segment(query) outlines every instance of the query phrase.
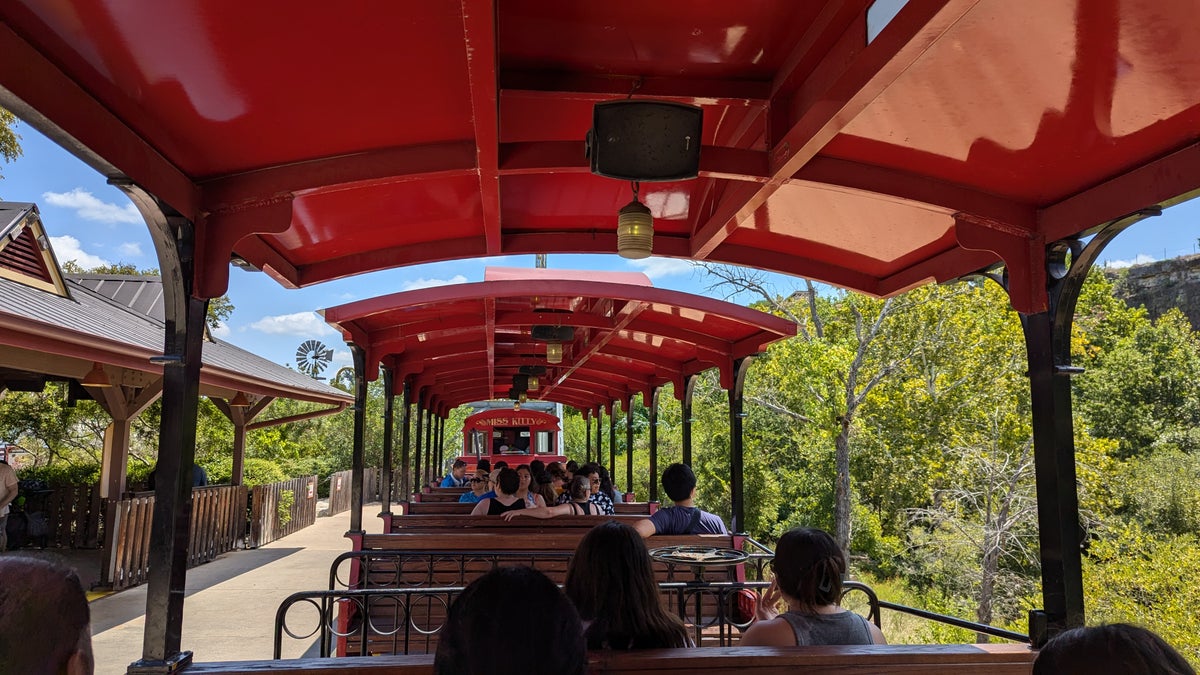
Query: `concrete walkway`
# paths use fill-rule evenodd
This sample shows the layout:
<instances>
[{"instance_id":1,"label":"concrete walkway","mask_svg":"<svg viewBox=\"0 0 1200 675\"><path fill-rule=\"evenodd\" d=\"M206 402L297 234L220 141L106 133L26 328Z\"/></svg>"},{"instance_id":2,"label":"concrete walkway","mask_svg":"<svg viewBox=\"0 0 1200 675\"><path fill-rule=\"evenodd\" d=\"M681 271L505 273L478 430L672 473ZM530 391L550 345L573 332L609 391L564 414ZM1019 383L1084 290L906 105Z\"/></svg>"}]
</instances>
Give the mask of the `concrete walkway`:
<instances>
[{"instance_id":1,"label":"concrete walkway","mask_svg":"<svg viewBox=\"0 0 1200 675\"><path fill-rule=\"evenodd\" d=\"M349 511L334 516L317 518L316 524L256 550L234 551L187 572L182 639L182 649L193 651L197 661L264 660L272 658L275 613L283 599L296 591L327 589L329 566L338 554L350 549L350 542L343 535L349 528ZM146 588L145 584L91 602L93 645L97 664L96 675L124 675L129 664L142 657ZM364 526L368 533L382 532L378 503L364 508ZM304 641L285 639L283 658L301 657L316 639Z\"/></svg>"}]
</instances>

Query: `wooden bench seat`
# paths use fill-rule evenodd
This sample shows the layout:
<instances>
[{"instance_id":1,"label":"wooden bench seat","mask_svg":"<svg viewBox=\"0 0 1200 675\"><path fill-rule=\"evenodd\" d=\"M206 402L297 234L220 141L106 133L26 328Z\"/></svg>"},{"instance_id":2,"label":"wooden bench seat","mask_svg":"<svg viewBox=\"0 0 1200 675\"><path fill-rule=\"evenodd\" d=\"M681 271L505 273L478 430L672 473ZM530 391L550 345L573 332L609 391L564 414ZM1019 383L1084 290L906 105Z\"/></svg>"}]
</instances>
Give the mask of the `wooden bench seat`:
<instances>
[{"instance_id":1,"label":"wooden bench seat","mask_svg":"<svg viewBox=\"0 0 1200 675\"><path fill-rule=\"evenodd\" d=\"M404 531L395 534L365 535L361 551L339 557L357 556L357 566L350 573L340 572L335 561L330 580L347 579L353 589L400 589L462 587L497 566L528 565L541 571L557 584L564 584L569 561L581 539L599 518L579 516L535 522L542 523L584 521L588 527L546 527L534 531L505 522L506 527L448 530L439 528L436 532ZM716 621L711 632L703 627L726 615L715 594L694 592L689 595L674 590L662 592L665 606L673 613L694 618L696 644L727 644L737 639L728 622ZM398 641L389 635L398 624L394 609L401 604L394 601L373 606L369 623L379 634L366 635L368 653L395 653ZM409 654L436 649L438 636L426 634L444 621L446 605L435 602L411 609L410 622L420 627L419 643L408 642ZM743 538L730 535L653 536L647 543L650 547L673 546L740 548ZM696 582L697 570L685 565L654 563L657 582ZM744 571L736 566L703 570L700 575L707 581L734 581L745 578ZM362 649L361 635L338 640L338 654L359 653ZM352 633L362 625L362 618L352 611L342 619L340 633ZM503 523L503 519L482 517Z\"/></svg>"},{"instance_id":2,"label":"wooden bench seat","mask_svg":"<svg viewBox=\"0 0 1200 675\"><path fill-rule=\"evenodd\" d=\"M772 675L789 673L813 673L823 675L914 675L1029 675L1036 653L1024 645L1002 644L958 645L902 645L799 647L744 647L696 649L647 650L635 652L593 652L589 654L588 675ZM285 673L289 675L433 675L433 656L429 655L385 656L368 659L310 659L192 664L181 672L185 675L260 675L268 673Z\"/></svg>"},{"instance_id":3,"label":"wooden bench seat","mask_svg":"<svg viewBox=\"0 0 1200 675\"><path fill-rule=\"evenodd\" d=\"M456 514L463 515L470 514L474 507L475 503L466 503L442 501L423 501L395 505L396 510L405 515L452 515ZM658 507L658 502L631 502L614 504L614 509L617 515L640 515L646 517L654 513Z\"/></svg>"}]
</instances>

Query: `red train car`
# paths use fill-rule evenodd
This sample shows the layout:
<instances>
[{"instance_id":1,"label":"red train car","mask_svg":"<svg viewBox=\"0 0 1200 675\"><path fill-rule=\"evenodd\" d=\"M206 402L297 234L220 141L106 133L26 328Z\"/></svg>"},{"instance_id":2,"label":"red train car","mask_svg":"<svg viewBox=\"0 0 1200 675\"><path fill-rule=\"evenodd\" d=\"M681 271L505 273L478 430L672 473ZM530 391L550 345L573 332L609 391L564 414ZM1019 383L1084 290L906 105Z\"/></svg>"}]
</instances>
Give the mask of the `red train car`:
<instances>
[{"instance_id":1,"label":"red train car","mask_svg":"<svg viewBox=\"0 0 1200 675\"><path fill-rule=\"evenodd\" d=\"M527 462L535 458L547 463L554 461L567 462L558 445L560 421L555 414L533 410L492 409L473 414L464 420L463 431L464 450L462 457L472 470L480 459L487 459L493 464L497 461L503 459L514 465Z\"/></svg>"}]
</instances>

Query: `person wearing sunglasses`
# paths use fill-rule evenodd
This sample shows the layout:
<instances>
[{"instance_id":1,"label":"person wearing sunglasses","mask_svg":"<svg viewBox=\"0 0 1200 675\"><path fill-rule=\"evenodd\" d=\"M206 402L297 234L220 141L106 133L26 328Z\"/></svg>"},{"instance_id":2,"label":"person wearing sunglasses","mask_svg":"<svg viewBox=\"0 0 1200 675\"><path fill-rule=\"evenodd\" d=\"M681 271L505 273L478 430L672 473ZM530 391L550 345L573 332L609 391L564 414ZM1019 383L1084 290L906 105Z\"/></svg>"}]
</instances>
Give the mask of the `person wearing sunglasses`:
<instances>
[{"instance_id":1,"label":"person wearing sunglasses","mask_svg":"<svg viewBox=\"0 0 1200 675\"><path fill-rule=\"evenodd\" d=\"M489 474L485 471L480 470L467 482L471 490L460 496L459 502L464 503L478 503L489 490Z\"/></svg>"}]
</instances>

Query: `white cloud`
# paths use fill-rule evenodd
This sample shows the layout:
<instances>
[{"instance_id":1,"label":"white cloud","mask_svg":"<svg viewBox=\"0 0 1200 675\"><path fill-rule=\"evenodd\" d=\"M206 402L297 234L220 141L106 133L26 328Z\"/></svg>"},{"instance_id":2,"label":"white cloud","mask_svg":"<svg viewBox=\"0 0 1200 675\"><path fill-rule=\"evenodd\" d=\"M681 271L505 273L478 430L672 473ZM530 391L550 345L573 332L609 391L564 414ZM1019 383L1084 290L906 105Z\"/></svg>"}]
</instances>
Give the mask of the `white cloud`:
<instances>
[{"instance_id":1,"label":"white cloud","mask_svg":"<svg viewBox=\"0 0 1200 675\"><path fill-rule=\"evenodd\" d=\"M1147 254L1139 254L1132 260L1112 260L1104 262L1104 267L1111 268L1127 268L1136 265L1141 265L1156 262L1155 258Z\"/></svg>"},{"instance_id":2,"label":"white cloud","mask_svg":"<svg viewBox=\"0 0 1200 675\"><path fill-rule=\"evenodd\" d=\"M95 255L86 252L81 249L79 240L69 235L50 237L50 241L56 257L60 264L73 261L80 267L86 269L109 265L109 261Z\"/></svg>"},{"instance_id":3,"label":"white cloud","mask_svg":"<svg viewBox=\"0 0 1200 675\"><path fill-rule=\"evenodd\" d=\"M122 223L135 224L145 224L138 210L131 204L120 206L100 200L89 192L81 188L76 188L70 192L62 193L46 192L41 196L45 202L51 205L74 210L78 217L90 221L112 224Z\"/></svg>"},{"instance_id":4,"label":"white cloud","mask_svg":"<svg viewBox=\"0 0 1200 675\"><path fill-rule=\"evenodd\" d=\"M320 316L312 312L300 312L298 313L264 317L250 324L251 328L267 334L280 335L291 335L301 337L311 337L325 335L337 335L336 331L322 320Z\"/></svg>"},{"instance_id":5,"label":"white cloud","mask_svg":"<svg viewBox=\"0 0 1200 675\"><path fill-rule=\"evenodd\" d=\"M142 251L140 245L136 242L126 242L119 245L117 248L118 253L123 256L132 257L137 257L142 255Z\"/></svg>"},{"instance_id":6,"label":"white cloud","mask_svg":"<svg viewBox=\"0 0 1200 675\"><path fill-rule=\"evenodd\" d=\"M224 339L228 338L232 332L229 326L223 322L218 324L216 328L211 328L210 331L213 336L217 338Z\"/></svg>"},{"instance_id":7,"label":"white cloud","mask_svg":"<svg viewBox=\"0 0 1200 675\"><path fill-rule=\"evenodd\" d=\"M687 274L691 274L694 270L693 262L687 260L671 258L651 257L650 258L628 261L629 264L645 274L652 279Z\"/></svg>"},{"instance_id":8,"label":"white cloud","mask_svg":"<svg viewBox=\"0 0 1200 675\"><path fill-rule=\"evenodd\" d=\"M426 278L421 278L403 283L400 290L406 291L447 285L467 283L467 278L459 273L448 279Z\"/></svg>"},{"instance_id":9,"label":"white cloud","mask_svg":"<svg viewBox=\"0 0 1200 675\"><path fill-rule=\"evenodd\" d=\"M337 368L354 365L351 352L347 350L335 350L332 361L332 365L335 369L335 373Z\"/></svg>"}]
</instances>

